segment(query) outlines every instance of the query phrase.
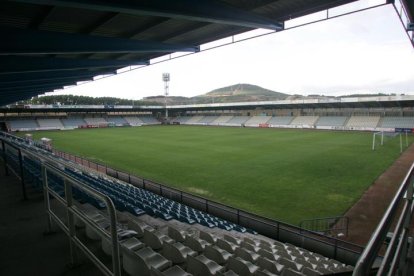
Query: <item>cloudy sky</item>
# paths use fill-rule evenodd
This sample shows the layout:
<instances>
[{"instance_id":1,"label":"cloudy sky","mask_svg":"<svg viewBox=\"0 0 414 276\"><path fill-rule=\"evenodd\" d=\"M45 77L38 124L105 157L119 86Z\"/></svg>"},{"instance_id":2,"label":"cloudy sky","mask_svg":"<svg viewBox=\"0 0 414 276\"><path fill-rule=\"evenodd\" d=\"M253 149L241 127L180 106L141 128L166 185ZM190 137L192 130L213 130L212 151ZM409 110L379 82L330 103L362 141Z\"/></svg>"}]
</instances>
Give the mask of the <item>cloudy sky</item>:
<instances>
[{"instance_id":1,"label":"cloudy sky","mask_svg":"<svg viewBox=\"0 0 414 276\"><path fill-rule=\"evenodd\" d=\"M205 93L217 88L239 83L251 83L271 90L292 94L309 94L342 95L358 93L381 93L414 94L414 50L392 6L389 5L361 12L272 34L159 63L115 76L98 80L61 91L57 94L71 94L91 96L114 96L123 98L134 99L163 94L162 72L169 72L171 76L170 87L170 95L189 97ZM384 2L380 0L363 0L349 7L331 10L329 14L338 14L349 9ZM306 18L285 23L289 27L307 20L320 18L321 14L315 14ZM255 34L269 31L257 30ZM204 45L203 49L212 45Z\"/></svg>"}]
</instances>

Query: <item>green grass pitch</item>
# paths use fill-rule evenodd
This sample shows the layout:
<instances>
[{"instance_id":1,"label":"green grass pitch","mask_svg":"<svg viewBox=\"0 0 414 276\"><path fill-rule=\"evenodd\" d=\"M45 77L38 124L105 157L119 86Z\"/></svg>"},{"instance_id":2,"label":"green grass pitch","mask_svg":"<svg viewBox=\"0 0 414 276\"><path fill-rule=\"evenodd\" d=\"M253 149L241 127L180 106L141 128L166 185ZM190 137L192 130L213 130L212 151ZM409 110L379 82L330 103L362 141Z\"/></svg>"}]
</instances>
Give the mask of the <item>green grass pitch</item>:
<instances>
[{"instance_id":1,"label":"green grass pitch","mask_svg":"<svg viewBox=\"0 0 414 276\"><path fill-rule=\"evenodd\" d=\"M117 128L62 131L34 132L34 139L45 137L52 138L55 148L88 158L116 168L236 207L293 224L298 224L301 220L322 217L342 215L361 195L370 185L399 155L399 138L394 138L375 151L371 151L372 133L274 129L214 127L178 126L153 126L149 127Z\"/></svg>"}]
</instances>

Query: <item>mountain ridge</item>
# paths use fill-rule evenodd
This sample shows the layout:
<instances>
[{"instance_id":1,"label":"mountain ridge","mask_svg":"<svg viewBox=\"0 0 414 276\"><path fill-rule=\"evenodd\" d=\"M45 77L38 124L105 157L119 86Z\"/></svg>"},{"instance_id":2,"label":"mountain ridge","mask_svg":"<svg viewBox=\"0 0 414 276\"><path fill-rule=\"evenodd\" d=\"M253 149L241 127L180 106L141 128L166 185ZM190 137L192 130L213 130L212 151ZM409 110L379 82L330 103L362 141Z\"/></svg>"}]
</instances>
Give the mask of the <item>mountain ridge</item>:
<instances>
[{"instance_id":1,"label":"mountain ridge","mask_svg":"<svg viewBox=\"0 0 414 276\"><path fill-rule=\"evenodd\" d=\"M219 88L218 88L203 94L188 98L180 96L170 96L166 99L168 104L195 104L218 103L245 102L254 101L262 101L281 100L285 99L291 95L283 93L270 90L256 85L250 84L241 83ZM156 96L146 97L142 100L148 100L155 101L161 103L165 103L165 97L162 95Z\"/></svg>"}]
</instances>

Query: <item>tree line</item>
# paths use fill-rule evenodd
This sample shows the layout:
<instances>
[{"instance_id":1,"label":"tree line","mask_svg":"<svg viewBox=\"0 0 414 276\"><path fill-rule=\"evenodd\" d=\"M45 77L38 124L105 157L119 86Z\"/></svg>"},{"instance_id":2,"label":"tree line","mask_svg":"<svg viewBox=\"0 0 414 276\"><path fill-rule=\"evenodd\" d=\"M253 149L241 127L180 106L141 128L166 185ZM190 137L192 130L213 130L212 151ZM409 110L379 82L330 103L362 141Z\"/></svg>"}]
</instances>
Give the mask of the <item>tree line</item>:
<instances>
[{"instance_id":1,"label":"tree line","mask_svg":"<svg viewBox=\"0 0 414 276\"><path fill-rule=\"evenodd\" d=\"M29 100L22 102L24 104L28 104L51 105L55 104L68 105L158 105L156 102L139 100L124 99L112 97L91 97L87 96L65 95L51 95L47 96L35 97Z\"/></svg>"}]
</instances>

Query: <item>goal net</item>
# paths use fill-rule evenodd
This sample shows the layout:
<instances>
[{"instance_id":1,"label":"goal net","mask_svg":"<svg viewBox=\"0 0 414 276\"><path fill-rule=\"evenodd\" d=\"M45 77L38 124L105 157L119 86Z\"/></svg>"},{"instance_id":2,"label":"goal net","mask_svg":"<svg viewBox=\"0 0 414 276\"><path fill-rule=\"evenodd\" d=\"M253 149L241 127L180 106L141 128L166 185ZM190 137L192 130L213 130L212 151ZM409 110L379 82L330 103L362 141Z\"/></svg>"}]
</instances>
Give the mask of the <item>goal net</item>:
<instances>
[{"instance_id":1,"label":"goal net","mask_svg":"<svg viewBox=\"0 0 414 276\"><path fill-rule=\"evenodd\" d=\"M395 139L399 137L400 151L401 153L403 150L403 141L404 139L406 143L404 143L407 148L408 144L408 136L407 132L403 133L399 132L389 132L381 131L379 132L374 132L373 135L372 146L372 150L375 150L378 146L382 146L390 140ZM405 138L403 139L403 136L405 136Z\"/></svg>"}]
</instances>

